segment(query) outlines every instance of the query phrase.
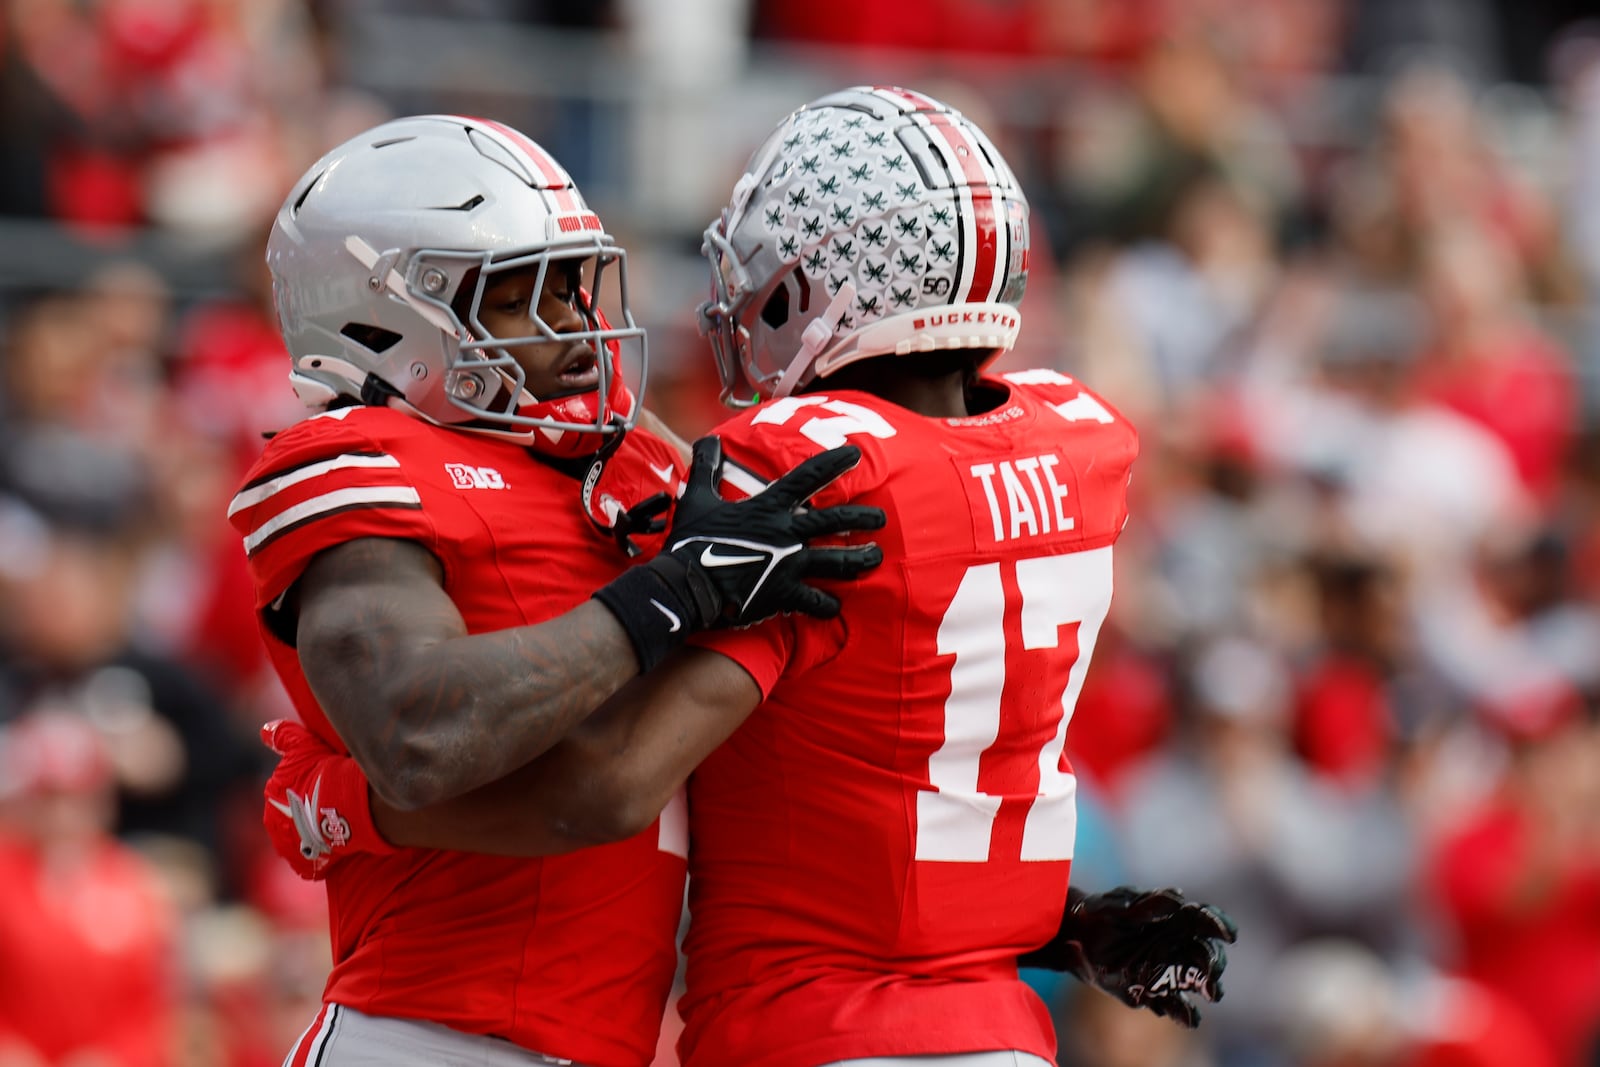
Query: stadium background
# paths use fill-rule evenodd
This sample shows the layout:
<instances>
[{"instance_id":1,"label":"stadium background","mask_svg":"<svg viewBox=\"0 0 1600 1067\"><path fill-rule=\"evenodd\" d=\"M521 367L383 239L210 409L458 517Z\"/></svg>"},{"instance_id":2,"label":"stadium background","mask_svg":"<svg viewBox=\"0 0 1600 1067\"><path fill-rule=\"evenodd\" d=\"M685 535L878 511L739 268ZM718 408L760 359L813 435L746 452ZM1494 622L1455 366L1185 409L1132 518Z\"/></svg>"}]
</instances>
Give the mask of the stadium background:
<instances>
[{"instance_id":1,"label":"stadium background","mask_svg":"<svg viewBox=\"0 0 1600 1067\"><path fill-rule=\"evenodd\" d=\"M573 5L491 0L7 0L0 18L0 724L0 1066L251 1067L274 1064L312 1012L327 964L322 897L263 854L257 788L268 764L254 727L286 709L256 646L239 549L222 516L235 480L267 431L297 415L264 297L260 250L270 215L294 176L326 147L391 114L442 110L489 115L524 129L560 157L629 251L638 319L651 330L650 404L688 435L716 421L714 376L688 314L705 289L698 239L759 136L798 102L854 82L907 83L960 106L995 136L1033 202L1033 257L1022 344L1001 366L1053 366L1088 379L1140 425L1144 442L1114 608L1068 740L1085 794L1077 882L1175 884L1229 909L1243 929L1218 1005L1196 1035L1041 975L1072 1067L1591 1067L1600 1060L1600 364L1600 31L1579 0L630 0ZM94 1060L28 1058L18 1040L36 1029L119 1031L122 1053Z\"/></svg>"}]
</instances>

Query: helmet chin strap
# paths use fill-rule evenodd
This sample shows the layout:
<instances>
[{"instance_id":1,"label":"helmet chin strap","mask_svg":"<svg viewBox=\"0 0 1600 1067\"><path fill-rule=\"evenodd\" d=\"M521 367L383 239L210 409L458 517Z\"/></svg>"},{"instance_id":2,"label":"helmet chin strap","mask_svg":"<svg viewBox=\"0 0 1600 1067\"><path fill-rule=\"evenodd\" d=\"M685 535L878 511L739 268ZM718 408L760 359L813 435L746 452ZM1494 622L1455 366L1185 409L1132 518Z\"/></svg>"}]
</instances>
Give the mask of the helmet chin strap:
<instances>
[{"instance_id":1,"label":"helmet chin strap","mask_svg":"<svg viewBox=\"0 0 1600 1067\"><path fill-rule=\"evenodd\" d=\"M832 341L838 322L855 298L856 290L853 284L847 281L841 285L823 314L809 324L802 333L800 348L784 372L773 392L773 397L789 396L801 383L800 379L812 366L816 358Z\"/></svg>"}]
</instances>

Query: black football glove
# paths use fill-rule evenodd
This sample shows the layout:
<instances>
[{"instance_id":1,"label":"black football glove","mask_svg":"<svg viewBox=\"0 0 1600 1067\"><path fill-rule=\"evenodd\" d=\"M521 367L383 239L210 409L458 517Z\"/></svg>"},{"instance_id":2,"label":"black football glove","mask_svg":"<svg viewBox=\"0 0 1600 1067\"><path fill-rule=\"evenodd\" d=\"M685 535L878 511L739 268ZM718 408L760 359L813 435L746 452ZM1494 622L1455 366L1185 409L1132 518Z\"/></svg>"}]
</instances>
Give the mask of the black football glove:
<instances>
[{"instance_id":1,"label":"black football glove","mask_svg":"<svg viewBox=\"0 0 1600 1067\"><path fill-rule=\"evenodd\" d=\"M665 531L667 524L666 515L672 505L672 496L665 492L658 492L618 515L609 530L618 544L630 558L639 556L643 550L632 540L634 534L652 535Z\"/></svg>"},{"instance_id":2,"label":"black football glove","mask_svg":"<svg viewBox=\"0 0 1600 1067\"><path fill-rule=\"evenodd\" d=\"M1132 1007L1142 1007L1192 1028L1199 1024L1200 1009L1186 994L1192 994L1214 1003L1222 998L1221 978L1227 962L1223 944L1236 942L1237 925L1217 907L1186 900L1180 891L1172 888L1144 891L1120 887L1094 895L1071 889L1060 930L1049 943L1019 958L1019 965L1070 972L1085 983L1109 993Z\"/></svg>"},{"instance_id":3,"label":"black football glove","mask_svg":"<svg viewBox=\"0 0 1600 1067\"><path fill-rule=\"evenodd\" d=\"M648 670L692 632L718 626L751 624L780 613L802 612L825 619L837 615L840 605L835 597L807 583L807 579L849 579L879 564L883 558L877 546L811 548L806 541L847 531L880 529L886 514L878 508L850 504L811 511L803 503L860 461L860 449L846 444L807 459L754 496L738 501L724 501L719 492L722 462L720 439L710 435L696 441L685 489L675 507L664 550L647 564L631 569L593 595L619 619L633 644L643 670Z\"/></svg>"}]
</instances>

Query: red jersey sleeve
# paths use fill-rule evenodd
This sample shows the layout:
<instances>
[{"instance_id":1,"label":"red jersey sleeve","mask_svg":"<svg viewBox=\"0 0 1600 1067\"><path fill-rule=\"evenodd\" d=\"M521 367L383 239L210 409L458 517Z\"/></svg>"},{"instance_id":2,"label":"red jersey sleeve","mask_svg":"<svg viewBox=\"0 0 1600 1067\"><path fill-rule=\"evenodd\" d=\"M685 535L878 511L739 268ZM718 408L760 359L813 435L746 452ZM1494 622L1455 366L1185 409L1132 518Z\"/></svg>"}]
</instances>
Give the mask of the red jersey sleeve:
<instances>
[{"instance_id":1,"label":"red jersey sleeve","mask_svg":"<svg viewBox=\"0 0 1600 1067\"><path fill-rule=\"evenodd\" d=\"M433 521L423 508L421 492L406 467L404 431L416 429L416 419L374 408L343 408L315 416L289 428L271 442L230 504L228 518L243 540L255 588L257 609L267 607L296 580L312 557L330 546L363 537L413 539L437 552L439 536Z\"/></svg>"},{"instance_id":2,"label":"red jersey sleeve","mask_svg":"<svg viewBox=\"0 0 1600 1067\"><path fill-rule=\"evenodd\" d=\"M847 640L847 628L841 620L818 620L807 617L779 616L751 627L707 632L693 636L689 642L727 654L754 678L765 699L786 670L801 670L820 665L835 656ZM715 431L723 443L722 496L733 501L751 496L807 459L831 446L798 433L785 424L762 421L758 412L729 421ZM876 463L866 449L861 464L820 490L812 499L813 506L826 507L848 502L864 488ZM849 534L836 539L838 544L850 544ZM862 534L860 540L870 539L870 534Z\"/></svg>"}]
</instances>

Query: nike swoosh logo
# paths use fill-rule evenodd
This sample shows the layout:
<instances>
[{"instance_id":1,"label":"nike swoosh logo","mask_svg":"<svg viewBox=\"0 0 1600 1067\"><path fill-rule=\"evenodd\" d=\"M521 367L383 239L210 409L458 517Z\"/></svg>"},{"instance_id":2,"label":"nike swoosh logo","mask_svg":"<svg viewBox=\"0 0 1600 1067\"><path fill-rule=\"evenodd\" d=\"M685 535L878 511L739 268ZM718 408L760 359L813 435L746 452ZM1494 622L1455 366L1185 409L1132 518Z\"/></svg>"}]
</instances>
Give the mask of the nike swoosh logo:
<instances>
[{"instance_id":1,"label":"nike swoosh logo","mask_svg":"<svg viewBox=\"0 0 1600 1067\"><path fill-rule=\"evenodd\" d=\"M658 609L669 621L671 625L668 633L674 633L681 629L681 621L678 615L654 598L650 598L650 603Z\"/></svg>"},{"instance_id":2,"label":"nike swoosh logo","mask_svg":"<svg viewBox=\"0 0 1600 1067\"><path fill-rule=\"evenodd\" d=\"M715 567L732 566L750 562L762 562L766 557L758 555L723 555L716 552L717 545L707 545L703 550L699 560L702 566L709 567Z\"/></svg>"},{"instance_id":3,"label":"nike swoosh logo","mask_svg":"<svg viewBox=\"0 0 1600 1067\"><path fill-rule=\"evenodd\" d=\"M665 483L669 484L673 481L675 473L675 468L671 465L666 465L659 467L653 465L649 465L652 472Z\"/></svg>"}]
</instances>

